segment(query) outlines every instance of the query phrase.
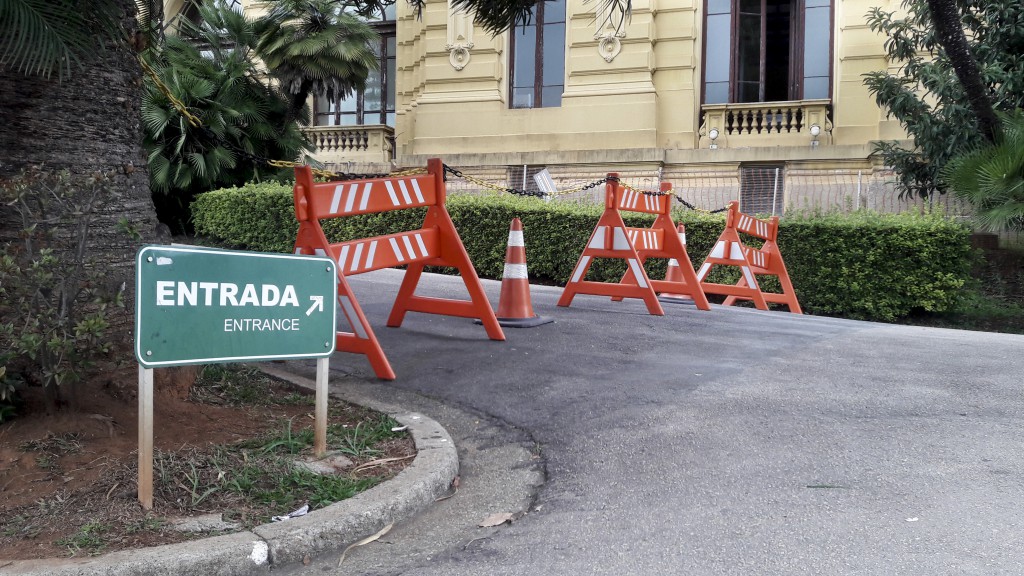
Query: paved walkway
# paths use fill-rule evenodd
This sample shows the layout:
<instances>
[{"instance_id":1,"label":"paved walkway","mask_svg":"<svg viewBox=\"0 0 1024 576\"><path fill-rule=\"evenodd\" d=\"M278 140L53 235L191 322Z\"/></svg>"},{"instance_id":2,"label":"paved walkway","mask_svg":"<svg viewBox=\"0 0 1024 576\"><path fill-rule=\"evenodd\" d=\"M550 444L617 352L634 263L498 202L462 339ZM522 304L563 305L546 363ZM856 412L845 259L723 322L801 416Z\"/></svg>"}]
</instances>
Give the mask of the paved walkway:
<instances>
[{"instance_id":1,"label":"paved walkway","mask_svg":"<svg viewBox=\"0 0 1024 576\"><path fill-rule=\"evenodd\" d=\"M666 305L666 317L650 317L638 301L612 303L605 298L578 296L571 309L556 308L558 288L533 286L534 309L557 322L531 329L506 329L507 342L488 341L482 328L464 319L410 313L401 329L383 327L401 272L386 270L350 279L399 377L395 382L377 382L363 357L339 353L330 360L333 392L400 414L426 449L411 472L357 498L287 523L181 545L72 561L23 563L0 568L0 572L80 575L336 574L432 576L665 575L1024 575L1024 456L1024 337L889 325L721 307L705 312L684 304ZM351 550L339 568L341 546L413 510L423 510L376 541ZM463 291L456 277L426 276L421 294L450 295ZM478 524L494 512L514 515L512 524L482 529ZM435 503L457 468L460 490L452 497ZM311 374L309 362L274 365L294 375ZM484 282L496 305L499 283Z\"/></svg>"},{"instance_id":2,"label":"paved walkway","mask_svg":"<svg viewBox=\"0 0 1024 576\"><path fill-rule=\"evenodd\" d=\"M1024 523L1017 511L1024 509L1023 337L870 323L719 307L705 313L687 305L666 305L666 317L649 317L638 301L613 303L604 298L579 296L570 309L555 308L559 289L533 286L534 309L557 322L527 330L506 329L507 342L488 342L482 329L465 320L410 313L402 329L383 328L400 273L391 270L353 278L353 286L397 373L398 381L385 384L399 398L453 429L464 469L461 492L373 544L351 551L340 569L335 556L318 559L309 566L282 567L282 573L451 575L654 574L724 575L729 574L1024 574ZM499 484L473 493L474 481L489 478L478 456L487 444L470 446L473 414L487 426L492 444L534 442L546 476L525 516L499 530L475 527L483 512L513 511ZM376 386L366 361L340 353L332 359L332 380L338 387ZM458 292L457 278L427 277L423 293L441 295ZM495 305L498 283L485 283ZM529 475L509 480L519 489ZM497 505L487 509L488 489Z\"/></svg>"}]
</instances>

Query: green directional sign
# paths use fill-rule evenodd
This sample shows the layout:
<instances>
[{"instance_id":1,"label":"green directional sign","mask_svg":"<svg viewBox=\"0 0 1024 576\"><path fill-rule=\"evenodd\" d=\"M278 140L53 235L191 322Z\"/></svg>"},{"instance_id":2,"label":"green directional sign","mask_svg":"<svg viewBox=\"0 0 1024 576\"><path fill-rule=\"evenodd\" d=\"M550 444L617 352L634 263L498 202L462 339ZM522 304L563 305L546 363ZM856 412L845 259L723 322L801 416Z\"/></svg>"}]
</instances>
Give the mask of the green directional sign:
<instances>
[{"instance_id":1,"label":"green directional sign","mask_svg":"<svg viewBox=\"0 0 1024 576\"><path fill-rule=\"evenodd\" d=\"M138 251L136 263L136 322L135 351L139 363L147 368L206 363L326 357L333 353L335 346L337 272L335 262L329 258L205 249L196 247L148 246Z\"/></svg>"}]
</instances>

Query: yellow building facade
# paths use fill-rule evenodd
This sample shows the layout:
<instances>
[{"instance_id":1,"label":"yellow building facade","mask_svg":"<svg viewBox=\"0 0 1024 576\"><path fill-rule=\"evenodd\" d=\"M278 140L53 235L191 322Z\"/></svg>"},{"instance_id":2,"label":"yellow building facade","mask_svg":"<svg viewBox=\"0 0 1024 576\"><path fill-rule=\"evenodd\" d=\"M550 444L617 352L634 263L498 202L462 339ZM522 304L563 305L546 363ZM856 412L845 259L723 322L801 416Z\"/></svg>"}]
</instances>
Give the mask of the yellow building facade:
<instances>
[{"instance_id":1,"label":"yellow building facade","mask_svg":"<svg viewBox=\"0 0 1024 576\"><path fill-rule=\"evenodd\" d=\"M787 206L808 206L842 202L868 205L868 190L881 186L892 177L871 158L872 140L906 138L898 123L887 119L862 82L863 73L888 67L881 37L867 28L866 14L883 0L634 0L631 18L600 13L601 1L565 0L564 35L540 32L541 22L493 37L472 24L472 19L443 0L429 2L421 18L400 9L398 23L398 106L396 127L396 162L402 166L419 165L435 155L469 173L500 181L505 166L508 184L517 188L523 173L546 167L558 185L617 171L645 180L667 180L692 201L713 209L740 194L761 209L768 193ZM550 81L562 92L555 106L516 101L524 52L517 44L539 44L542 35L544 56L528 64L551 68L562 77ZM822 180L837 191L826 199L814 190ZM561 3L546 2L548 12Z\"/></svg>"},{"instance_id":2,"label":"yellow building facade","mask_svg":"<svg viewBox=\"0 0 1024 576\"><path fill-rule=\"evenodd\" d=\"M600 0L550 0L541 4L530 23L494 37L473 23L472 15L453 9L450 0L430 0L420 16L402 1L375 23L381 33L381 69L364 92L341 102L313 102L316 125L308 132L317 149L315 157L329 167L352 172L425 165L427 158L440 157L449 165L503 187L536 189L533 174L545 168L558 189L568 188L615 171L643 186L669 180L679 195L700 208L714 209L739 198L747 211L780 213L792 208L899 208L891 192L892 174L871 155L873 141L906 138L899 124L879 108L863 83L863 73L888 68L883 37L869 30L865 17L872 7L899 10L896 0L633 0L631 16L603 13ZM259 11L264 3L236 0L248 12Z\"/></svg>"}]
</instances>

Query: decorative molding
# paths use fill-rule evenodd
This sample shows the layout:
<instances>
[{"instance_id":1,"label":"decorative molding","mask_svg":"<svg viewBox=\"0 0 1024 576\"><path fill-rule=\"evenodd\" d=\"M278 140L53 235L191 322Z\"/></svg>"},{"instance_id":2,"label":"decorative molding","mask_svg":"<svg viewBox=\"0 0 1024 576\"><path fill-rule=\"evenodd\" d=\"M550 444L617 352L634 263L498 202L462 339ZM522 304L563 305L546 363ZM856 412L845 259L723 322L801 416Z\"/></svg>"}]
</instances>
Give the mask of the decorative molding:
<instances>
[{"instance_id":1,"label":"decorative molding","mask_svg":"<svg viewBox=\"0 0 1024 576\"><path fill-rule=\"evenodd\" d=\"M606 35L599 37L597 46L598 52L605 60L606 62L611 63L614 59L621 51L621 43L620 38L612 34L606 34Z\"/></svg>"},{"instance_id":2,"label":"decorative molding","mask_svg":"<svg viewBox=\"0 0 1024 576\"><path fill-rule=\"evenodd\" d=\"M597 22L594 37L597 42L597 52L606 62L611 63L621 51L621 39L626 37L625 25L626 15L621 5L616 2L608 2L602 12L597 16L601 19Z\"/></svg>"},{"instance_id":3,"label":"decorative molding","mask_svg":"<svg viewBox=\"0 0 1024 576\"><path fill-rule=\"evenodd\" d=\"M464 69L471 59L471 51L474 46L473 37L474 24L472 15L463 10L455 8L452 4L452 0L448 0L447 41L444 48L449 52L449 60L452 67L457 71Z\"/></svg>"}]
</instances>

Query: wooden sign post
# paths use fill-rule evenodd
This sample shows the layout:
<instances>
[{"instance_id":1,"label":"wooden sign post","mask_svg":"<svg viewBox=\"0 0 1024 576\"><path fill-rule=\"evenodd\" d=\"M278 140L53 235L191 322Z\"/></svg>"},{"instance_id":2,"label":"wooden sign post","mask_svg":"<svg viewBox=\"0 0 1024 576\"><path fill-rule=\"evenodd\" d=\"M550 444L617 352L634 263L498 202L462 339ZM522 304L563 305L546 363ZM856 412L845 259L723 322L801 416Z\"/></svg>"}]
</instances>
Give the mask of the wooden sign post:
<instances>
[{"instance_id":1,"label":"wooden sign post","mask_svg":"<svg viewBox=\"0 0 1024 576\"><path fill-rule=\"evenodd\" d=\"M195 247L147 246L138 251L136 262L136 313L135 352L139 365L139 455L138 498L144 509L153 509L153 368L182 365L311 358L317 358L317 374L314 449L318 458L326 453L328 365L335 348L338 273L335 261L322 257L215 250Z\"/></svg>"}]
</instances>

